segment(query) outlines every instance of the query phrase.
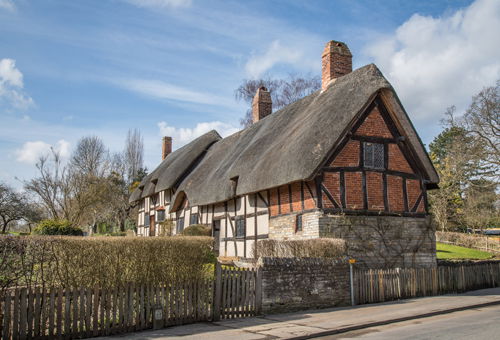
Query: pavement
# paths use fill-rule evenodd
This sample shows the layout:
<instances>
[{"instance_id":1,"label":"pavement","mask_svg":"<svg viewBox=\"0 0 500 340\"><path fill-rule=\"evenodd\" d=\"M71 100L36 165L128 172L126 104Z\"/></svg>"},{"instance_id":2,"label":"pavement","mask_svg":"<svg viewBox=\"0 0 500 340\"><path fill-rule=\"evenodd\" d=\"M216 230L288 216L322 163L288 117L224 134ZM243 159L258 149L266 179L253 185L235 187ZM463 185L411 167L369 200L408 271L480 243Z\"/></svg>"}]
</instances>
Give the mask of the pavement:
<instances>
[{"instance_id":1,"label":"pavement","mask_svg":"<svg viewBox=\"0 0 500 340\"><path fill-rule=\"evenodd\" d=\"M208 340L217 339L259 340L264 339L303 339L321 337L404 321L424 318L471 309L496 305L500 305L500 288L491 288L467 293L409 299L391 302L301 312L269 315L257 317L201 323L172 327L159 330L153 330L99 338L103 340L124 339L144 340L149 339L161 340L166 339L181 339L185 340L198 339Z\"/></svg>"}]
</instances>

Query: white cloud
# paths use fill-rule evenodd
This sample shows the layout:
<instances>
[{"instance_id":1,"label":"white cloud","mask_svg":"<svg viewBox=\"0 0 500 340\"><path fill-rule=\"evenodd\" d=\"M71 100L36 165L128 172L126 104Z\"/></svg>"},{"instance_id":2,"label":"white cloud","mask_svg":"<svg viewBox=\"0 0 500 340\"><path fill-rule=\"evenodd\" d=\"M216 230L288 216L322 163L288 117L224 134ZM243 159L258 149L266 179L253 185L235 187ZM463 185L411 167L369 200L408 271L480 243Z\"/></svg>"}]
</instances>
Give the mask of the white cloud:
<instances>
[{"instance_id":1,"label":"white cloud","mask_svg":"<svg viewBox=\"0 0 500 340\"><path fill-rule=\"evenodd\" d=\"M23 75L15 65L15 60L6 58L0 60L0 106L4 101L8 105L18 109L26 109L34 105L32 98L27 95L24 91Z\"/></svg>"},{"instance_id":2,"label":"white cloud","mask_svg":"<svg viewBox=\"0 0 500 340\"><path fill-rule=\"evenodd\" d=\"M191 0L127 0L127 3L128 2L135 5L139 7L150 8L174 8L187 7L191 6L192 2Z\"/></svg>"},{"instance_id":3,"label":"white cloud","mask_svg":"<svg viewBox=\"0 0 500 340\"><path fill-rule=\"evenodd\" d=\"M5 9L10 11L14 11L15 10L15 6L12 0L0 0L0 9Z\"/></svg>"},{"instance_id":4,"label":"white cloud","mask_svg":"<svg viewBox=\"0 0 500 340\"><path fill-rule=\"evenodd\" d=\"M238 131L239 129L229 124L218 121L210 122L205 122L199 123L193 128L179 128L170 126L165 122L163 121L158 123L158 128L159 126L161 136L169 136L173 138L173 143L176 148L184 145L188 143L194 139L212 130L216 130L222 137L228 136Z\"/></svg>"},{"instance_id":5,"label":"white cloud","mask_svg":"<svg viewBox=\"0 0 500 340\"><path fill-rule=\"evenodd\" d=\"M229 100L226 98L208 93L204 93L188 89L157 80L143 79L124 79L126 80L115 81L111 81L116 85L124 88L130 91L156 98L172 100L200 104L204 104L222 106L233 108L235 104L234 101Z\"/></svg>"},{"instance_id":6,"label":"white cloud","mask_svg":"<svg viewBox=\"0 0 500 340\"><path fill-rule=\"evenodd\" d=\"M16 160L23 163L34 164L38 161L40 157L48 154L52 148L59 153L62 158L67 158L70 154L70 143L63 139L61 139L54 145L52 145L42 141L27 142L23 144L22 148L16 151Z\"/></svg>"},{"instance_id":7,"label":"white cloud","mask_svg":"<svg viewBox=\"0 0 500 340\"><path fill-rule=\"evenodd\" d=\"M252 56L245 65L245 70L248 75L253 78L257 78L278 63L287 64L294 64L299 62L303 59L304 55L303 51L295 46L292 47L284 45L278 40L274 40L263 54Z\"/></svg>"},{"instance_id":8,"label":"white cloud","mask_svg":"<svg viewBox=\"0 0 500 340\"><path fill-rule=\"evenodd\" d=\"M398 28L395 33L371 44L366 51L375 61L394 86L413 119L422 122L437 122L447 107L455 104L458 110L463 110L469 103L472 95L476 94L483 87L493 85L500 76L500 44L498 44L498 32L500 32L500 0L478 0L466 8L457 11L448 16L435 18L416 14Z\"/></svg>"}]
</instances>

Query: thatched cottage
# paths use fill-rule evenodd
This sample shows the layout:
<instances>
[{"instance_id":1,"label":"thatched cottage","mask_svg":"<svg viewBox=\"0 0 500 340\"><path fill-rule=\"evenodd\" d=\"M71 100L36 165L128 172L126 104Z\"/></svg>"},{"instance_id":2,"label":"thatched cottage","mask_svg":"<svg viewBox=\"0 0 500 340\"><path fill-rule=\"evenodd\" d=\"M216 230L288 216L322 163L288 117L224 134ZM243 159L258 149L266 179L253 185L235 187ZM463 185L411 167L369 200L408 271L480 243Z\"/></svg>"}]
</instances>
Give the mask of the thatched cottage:
<instances>
[{"instance_id":1,"label":"thatched cottage","mask_svg":"<svg viewBox=\"0 0 500 340\"><path fill-rule=\"evenodd\" d=\"M428 216L427 190L437 188L438 176L417 133L394 90L376 66L371 64L352 71L352 57L347 45L341 42L329 41L322 55L322 89L272 114L271 97L265 88L258 89L253 102L253 125L224 139L214 130L171 153L171 138L164 138L163 162L146 177L130 197L130 203L139 204L138 235L153 236L161 233L159 223L168 217L174 221L176 233L193 224L204 224L212 228L220 256L253 258L256 241L263 239L299 239L325 237L346 238L350 254L367 266L428 266L435 265L435 248L434 231Z\"/></svg>"}]
</instances>

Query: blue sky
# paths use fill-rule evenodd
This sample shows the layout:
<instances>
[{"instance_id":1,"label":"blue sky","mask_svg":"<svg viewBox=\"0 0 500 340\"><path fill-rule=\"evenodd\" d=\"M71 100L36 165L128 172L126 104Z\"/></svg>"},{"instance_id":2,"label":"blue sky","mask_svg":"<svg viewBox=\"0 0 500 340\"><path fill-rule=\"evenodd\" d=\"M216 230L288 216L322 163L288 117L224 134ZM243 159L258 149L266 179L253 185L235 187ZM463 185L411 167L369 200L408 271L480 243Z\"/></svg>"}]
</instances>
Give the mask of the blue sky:
<instances>
[{"instance_id":1,"label":"blue sky","mask_svg":"<svg viewBox=\"0 0 500 340\"><path fill-rule=\"evenodd\" d=\"M67 157L79 138L86 135L99 135L113 152L121 150L128 128L139 128L144 136L146 165L152 170L160 160L162 135L173 135L175 149L214 127L223 135L236 132L246 106L233 100L234 91L243 79L266 75L278 77L291 73L319 75L323 45L331 39L346 41L353 54L354 69L374 61L394 86L426 144L440 131L439 119L447 107L454 104L461 110L469 103L471 95L500 78L500 1L491 0L463 1L233 1L187 0L120 0L56 1L0 0L0 180L20 187L16 178L27 179L34 175L36 158L53 146Z\"/></svg>"}]
</instances>

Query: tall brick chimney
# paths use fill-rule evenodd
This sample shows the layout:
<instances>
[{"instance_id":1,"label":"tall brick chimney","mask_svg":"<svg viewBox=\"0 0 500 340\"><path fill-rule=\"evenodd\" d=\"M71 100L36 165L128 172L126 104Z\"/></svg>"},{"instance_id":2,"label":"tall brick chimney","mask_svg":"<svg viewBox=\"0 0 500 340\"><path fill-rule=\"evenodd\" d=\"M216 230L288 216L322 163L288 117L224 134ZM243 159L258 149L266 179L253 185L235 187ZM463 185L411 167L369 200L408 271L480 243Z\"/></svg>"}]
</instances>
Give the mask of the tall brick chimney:
<instances>
[{"instance_id":1,"label":"tall brick chimney","mask_svg":"<svg viewBox=\"0 0 500 340\"><path fill-rule=\"evenodd\" d=\"M170 137L166 136L162 138L162 160L164 160L167 156L169 154L172 152L172 137Z\"/></svg>"},{"instance_id":2,"label":"tall brick chimney","mask_svg":"<svg viewBox=\"0 0 500 340\"><path fill-rule=\"evenodd\" d=\"M263 85L257 91L254 97L252 104L252 110L253 124L260 120L272 113L272 101L270 93Z\"/></svg>"},{"instance_id":3,"label":"tall brick chimney","mask_svg":"<svg viewBox=\"0 0 500 340\"><path fill-rule=\"evenodd\" d=\"M345 43L331 40L326 45L322 55L322 92L326 89L331 81L339 77L352 72L352 55L349 49Z\"/></svg>"}]
</instances>

